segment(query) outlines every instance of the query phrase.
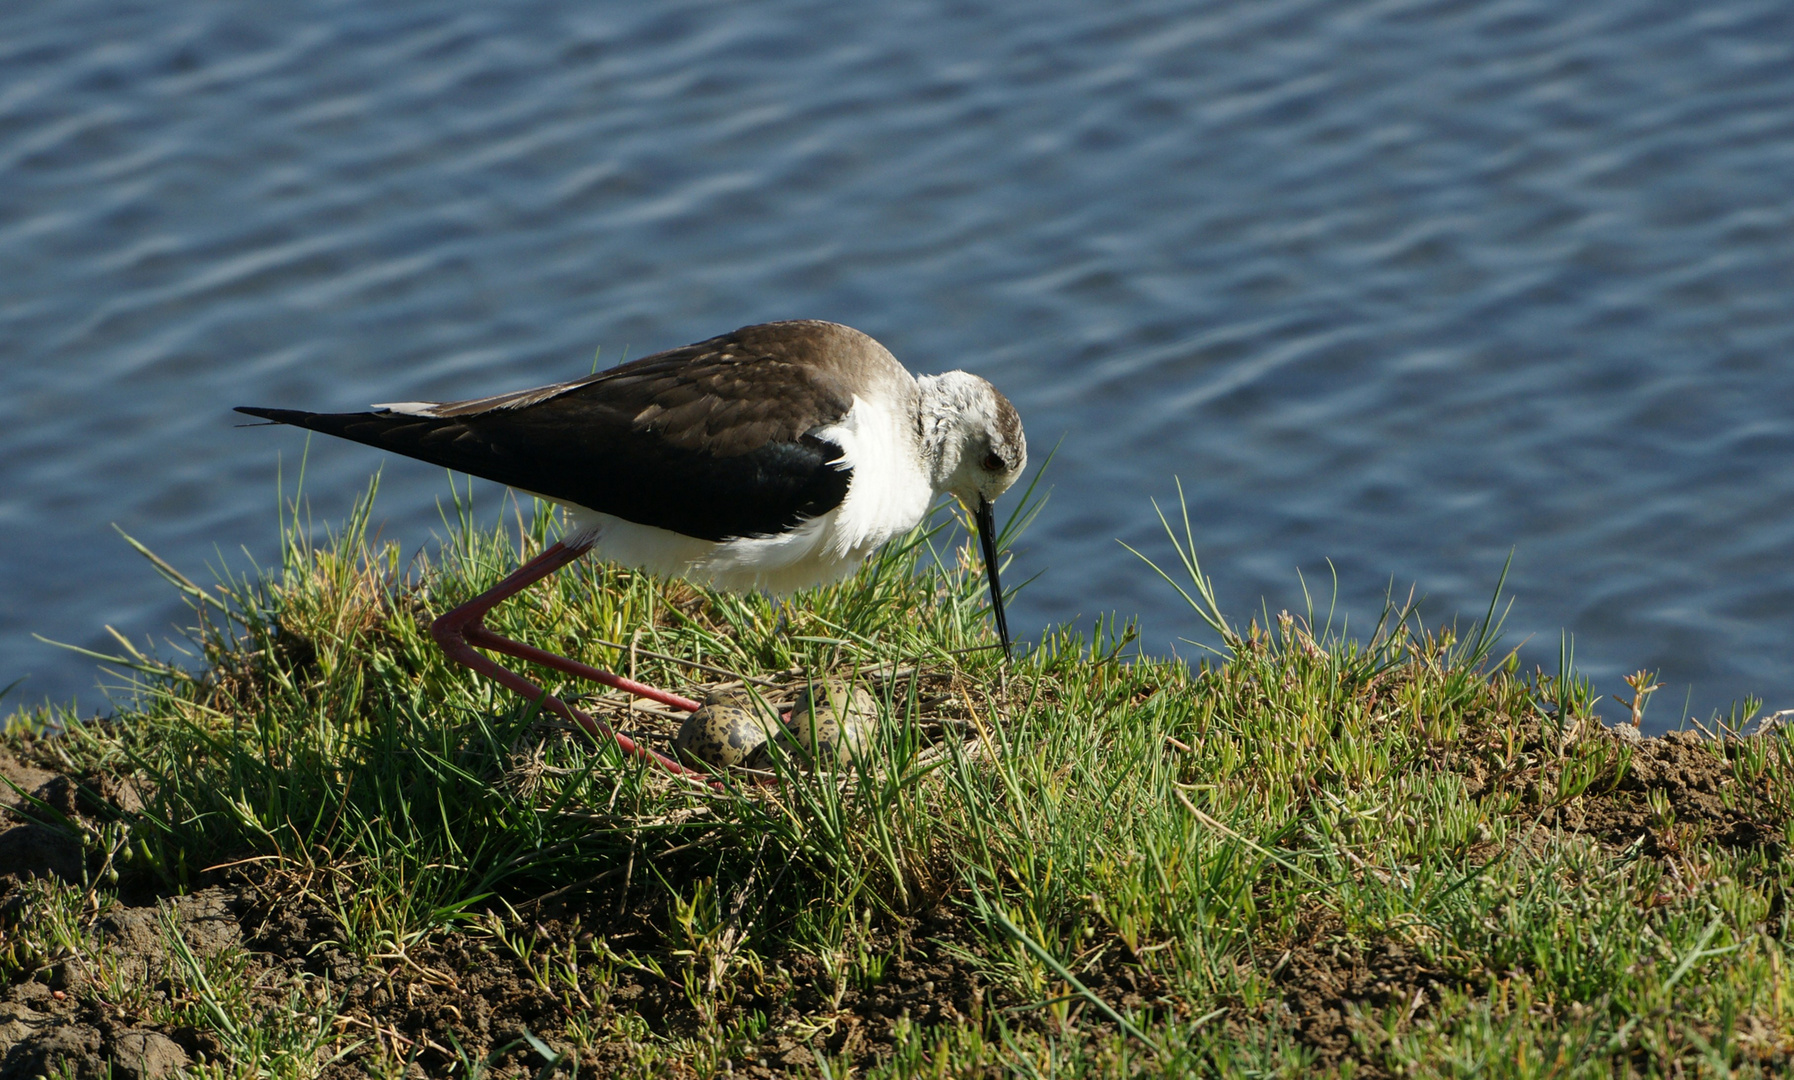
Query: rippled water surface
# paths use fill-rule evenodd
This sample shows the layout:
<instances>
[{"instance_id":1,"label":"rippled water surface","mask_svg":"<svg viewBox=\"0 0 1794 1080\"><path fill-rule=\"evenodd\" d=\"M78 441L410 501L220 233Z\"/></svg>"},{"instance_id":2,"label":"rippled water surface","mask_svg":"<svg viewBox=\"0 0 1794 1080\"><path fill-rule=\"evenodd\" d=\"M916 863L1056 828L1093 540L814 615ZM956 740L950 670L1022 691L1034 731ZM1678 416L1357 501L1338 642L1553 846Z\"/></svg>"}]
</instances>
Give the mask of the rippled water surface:
<instances>
[{"instance_id":1,"label":"rippled water surface","mask_svg":"<svg viewBox=\"0 0 1794 1080\"><path fill-rule=\"evenodd\" d=\"M1232 612L1301 607L1298 568L1324 597L1337 567L1341 611L1368 623L1389 583L1418 586L1434 616L1479 615L1512 548L1510 640L1552 665L1561 628L1604 693L1640 665L1664 672L1660 723L1753 694L1794 707L1794 198L1794 9L1778 2L1191 3L845 4L123 4L16 0L0 7L0 679L31 675L16 695L99 702L92 662L38 643L31 633L113 652L102 626L165 638L183 610L107 525L114 521L193 576L275 557L276 456L296 464L301 435L233 427L236 403L348 410L377 400L476 396L586 373L598 348L606 364L765 319L823 316L868 330L917 371L963 366L990 376L1020 408L1039 457L1063 436L1051 501L1019 555L1018 574L1042 570L1011 615L1022 628L1137 611L1149 647L1166 650L1196 622L1116 538L1163 553L1150 503L1182 477L1203 556ZM444 473L388 460L379 510L408 551L431 542ZM319 440L305 482L317 515L340 519L382 456Z\"/></svg>"}]
</instances>

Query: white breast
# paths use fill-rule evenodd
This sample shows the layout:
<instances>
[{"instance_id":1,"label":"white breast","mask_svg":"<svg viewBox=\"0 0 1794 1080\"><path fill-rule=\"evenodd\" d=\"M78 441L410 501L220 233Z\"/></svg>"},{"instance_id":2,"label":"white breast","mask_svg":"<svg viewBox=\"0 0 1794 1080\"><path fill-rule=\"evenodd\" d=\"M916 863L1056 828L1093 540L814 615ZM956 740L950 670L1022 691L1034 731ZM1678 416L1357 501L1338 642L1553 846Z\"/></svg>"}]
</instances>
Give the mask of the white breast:
<instances>
[{"instance_id":1,"label":"white breast","mask_svg":"<svg viewBox=\"0 0 1794 1080\"><path fill-rule=\"evenodd\" d=\"M839 463L853 474L843 503L785 533L712 542L641 524L571 505L569 539L588 537L595 539L600 557L645 570L734 591L761 590L775 595L848 578L880 545L918 525L936 496L922 468L913 421L895 409L857 397L842 421L816 433L843 448Z\"/></svg>"}]
</instances>

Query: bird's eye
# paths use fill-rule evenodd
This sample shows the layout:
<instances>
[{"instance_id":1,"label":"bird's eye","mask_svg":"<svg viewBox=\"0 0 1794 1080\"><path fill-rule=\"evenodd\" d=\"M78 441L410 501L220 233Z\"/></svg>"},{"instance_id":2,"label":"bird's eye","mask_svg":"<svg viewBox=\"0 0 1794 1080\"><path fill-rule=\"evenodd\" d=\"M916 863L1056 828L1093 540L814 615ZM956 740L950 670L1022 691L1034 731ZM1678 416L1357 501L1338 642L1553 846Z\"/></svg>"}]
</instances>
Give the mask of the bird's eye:
<instances>
[{"instance_id":1,"label":"bird's eye","mask_svg":"<svg viewBox=\"0 0 1794 1080\"><path fill-rule=\"evenodd\" d=\"M984 470L995 473L1006 471L1007 464L1003 457L993 451L987 453L982 463Z\"/></svg>"}]
</instances>

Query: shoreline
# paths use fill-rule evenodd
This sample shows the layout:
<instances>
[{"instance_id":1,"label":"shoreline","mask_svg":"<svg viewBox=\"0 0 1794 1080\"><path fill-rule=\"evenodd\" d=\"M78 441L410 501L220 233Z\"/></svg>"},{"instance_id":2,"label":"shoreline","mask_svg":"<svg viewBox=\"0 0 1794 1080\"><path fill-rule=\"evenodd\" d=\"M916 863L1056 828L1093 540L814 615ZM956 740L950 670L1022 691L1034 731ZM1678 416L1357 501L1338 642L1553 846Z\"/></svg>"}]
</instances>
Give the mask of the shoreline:
<instances>
[{"instance_id":1,"label":"shoreline","mask_svg":"<svg viewBox=\"0 0 1794 1080\"><path fill-rule=\"evenodd\" d=\"M1549 1075L1667 1075L1679 1068L1774 1076L1794 1063L1786 851L1794 842L1794 744L1781 728L1743 738L1616 731L1595 715L1586 681L1533 670L1495 652L1493 614L1461 639L1395 613L1367 640L1349 640L1292 616L1224 635L1225 658L1197 664L1129 655L1126 624L1047 633L1039 648L1004 667L990 650L977 557L939 533L892 547L854 581L775 608L593 564L543 584L494 615L500 632L696 693L706 685L658 653L753 677L859 676L878 700L883 734L856 768L816 774L781 762L784 784L697 791L629 763L443 661L424 631L428 613L474 591L552 535L549 515L458 534L417 566L368 538L372 489L328 544L313 547L291 528L281 569L207 590L164 570L194 608L196 674L135 653L136 698L100 721L35 710L0 736L5 820L0 820L0 1075L361 1075L1002 1076L1025 1060L1063 1075L1452 1075L1474 1060ZM670 738L668 718L593 698L643 738ZM1193 552L1173 582L1219 620Z\"/></svg>"}]
</instances>

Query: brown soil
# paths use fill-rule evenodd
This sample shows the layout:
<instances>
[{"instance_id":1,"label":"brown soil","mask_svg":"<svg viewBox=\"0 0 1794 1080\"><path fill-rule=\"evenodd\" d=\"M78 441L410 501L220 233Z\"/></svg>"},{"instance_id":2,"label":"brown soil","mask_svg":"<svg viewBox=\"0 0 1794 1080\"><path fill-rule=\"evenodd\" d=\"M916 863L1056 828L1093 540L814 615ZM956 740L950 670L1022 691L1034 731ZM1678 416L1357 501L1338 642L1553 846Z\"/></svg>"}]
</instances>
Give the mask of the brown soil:
<instances>
[{"instance_id":1,"label":"brown soil","mask_svg":"<svg viewBox=\"0 0 1794 1080\"><path fill-rule=\"evenodd\" d=\"M159 897L142 882L122 881L124 899L91 921L102 952L120 978L146 989L137 1006L122 1006L98 991L90 958L58 958L34 977L0 988L0 1080L23 1080L66 1066L76 1077L152 1077L219 1056L222 1048L208 1029L154 1023L142 1003L165 1001L173 990L163 934L165 908L195 955L205 959L230 949L245 952L258 1006L277 1007L309 976L314 995L327 985L343 1043L364 1044L324 1074L340 1080L364 1076L377 1059L415 1062L412 1075L440 1075L492 1056L493 1076L534 1075L546 1064L527 1036L560 1051L566 1021L582 1014L598 1028L629 1017L661 1036L691 1035L704 1027L664 933L665 903L639 885L620 919L614 890L559 897L507 932L534 940L534 951L589 947L593 925L609 928L604 938L614 952L656 956L668 977L619 965L607 978L584 977L577 988L545 989L513 951L483 933L446 933L413 947L404 955L365 963L335 944L345 936L329 911L283 881L241 866L199 892ZM919 1028L974 1020L1024 1002L985 975L990 933L963 910L943 902L921 917L876 925L865 949L891 959L876 984L836 987L815 955L768 955L757 971L740 964L708 1002L724 1023L759 1013L771 1035L724 1048L735 1075L749 1077L814 1072L816 1053L867 1064L889 1057L900 1020ZM0 856L0 938L34 917L25 882L40 875L78 882L105 870L103 854L82 843L74 829L136 804L136 793L71 778L0 755L0 771L44 803L0 811L0 851L31 857ZM1164 981L1132 961L1118 942L1079 974L1104 1001L1131 1010L1176 1008ZM633 1060L630 1042L618 1040L589 1047L576 1064L586 1074L619 1072ZM1105 1022L1074 1002L1069 1021L1087 1035L1108 1029ZM1057 1024L1048 1009L1011 1014L1010 1026ZM804 1041L777 1033L813 1030Z\"/></svg>"},{"instance_id":2,"label":"brown soil","mask_svg":"<svg viewBox=\"0 0 1794 1080\"><path fill-rule=\"evenodd\" d=\"M1556 799L1560 777L1571 754L1553 750L1559 743L1535 720L1517 726L1516 753L1510 756L1492 742L1439 748L1438 759L1445 767L1464 775L1469 796L1481 797L1504 791L1523 792L1525 814L1543 825L1591 836L1611 846L1624 847L1641 842L1643 855L1674 854L1691 841L1712 842L1728 848L1765 847L1778 853L1788 816L1772 797L1767 778L1749 782L1736 775L1733 762L1750 739L1709 739L1690 732L1673 732L1658 738L1639 738L1628 728L1591 728L1575 736L1592 742L1607 756L1607 764L1582 794L1562 803ZM1660 817L1651 807L1653 793L1670 814Z\"/></svg>"},{"instance_id":3,"label":"brown soil","mask_svg":"<svg viewBox=\"0 0 1794 1080\"><path fill-rule=\"evenodd\" d=\"M1735 776L1733 763L1746 739L1713 740L1680 731L1653 739L1610 728L1585 728L1576 738L1598 741L1609 762L1582 794L1561 803L1555 798L1567 757L1556 748L1564 745L1536 720L1513 724L1513 747L1492 738L1435 748L1435 762L1465 777L1468 795L1479 798L1520 791L1518 814L1543 826L1586 835L1618 850L1637 843L1644 857L1673 856L1695 841L1780 852L1787 816L1769 797L1767 782L1747 783ZM1331 1068L1350 1058L1363 1078L1385 1076L1376 1058L1381 1033L1352 1016L1353 1007L1376 1018L1398 1008L1407 1020L1426 1016L1440 999L1440 989L1466 987L1470 981L1433 964L1395 941L1380 941L1356 947L1346 944L1333 917L1323 915L1274 961L1286 1011L1298 1042L1316 1053L1319 1064ZM1662 816L1650 806L1653 792L1670 813Z\"/></svg>"},{"instance_id":4,"label":"brown soil","mask_svg":"<svg viewBox=\"0 0 1794 1080\"><path fill-rule=\"evenodd\" d=\"M724 1022L754 1013L766 1016L774 1033L802 1025L816 1029L808 1041L777 1034L726 1048L735 1074L750 1077L813 1071L817 1052L867 1063L889 1056L897 1021L905 1017L919 1028L963 1021L1015 1002L1003 991L988 984L961 951L978 955L985 938L959 914L942 909L931 919L909 923L875 943L895 956L878 986L843 988L838 995L817 958L806 954L776 958L761 975L741 974L717 997L729 999L717 1016ZM446 939L417 952L412 959L433 975L394 984L391 973L365 973L353 980L344 1013L395 1034L423 1049L417 1059L429 1075L442 1071L452 1060L446 1049L456 1045L483 1052L513 1044L505 1063L542 1065L519 1041L523 1031L554 1032L568 1016L568 1005L536 984L513 958L465 934ZM665 980L638 970L617 971L605 984L583 984L578 1010L602 1022L624 1012L635 1014L657 1035L689 1035L700 1029L701 1017L687 998L677 970L669 967ZM565 947L582 936L577 921L555 918L532 926L541 944ZM604 1072L628 1062L629 1046L606 1043L580 1064ZM639 941L611 938L614 949L652 949L664 944L658 934L642 933ZM1114 997L1135 1008L1149 1003L1138 991ZM364 1075L351 1061L332 1076L351 1077Z\"/></svg>"},{"instance_id":5,"label":"brown soil","mask_svg":"<svg viewBox=\"0 0 1794 1080\"><path fill-rule=\"evenodd\" d=\"M1366 1051L1380 1042L1376 1021L1393 1009L1401 1013L1405 1021L1426 1015L1438 1003L1440 988L1458 988L1464 981L1424 961L1420 955L1394 942L1384 942L1359 951L1327 942L1328 934L1314 933L1307 942L1293 946L1279 961L1284 966L1275 979L1284 989L1284 1001L1297 1042L1314 1051L1319 1061L1331 1068L1346 1058L1354 1060L1356 1076L1377 1077L1385 1074ZM1354 1007L1371 1018L1371 1027L1353 1012Z\"/></svg>"},{"instance_id":6,"label":"brown soil","mask_svg":"<svg viewBox=\"0 0 1794 1080\"><path fill-rule=\"evenodd\" d=\"M66 828L59 828L57 818L75 815L74 788L65 777L0 751L0 868L11 874L26 876L51 874L67 879L79 879L85 862L78 838ZM34 805L34 799L48 805Z\"/></svg>"},{"instance_id":7,"label":"brown soil","mask_svg":"<svg viewBox=\"0 0 1794 1080\"><path fill-rule=\"evenodd\" d=\"M377 1055L415 1062L417 1075L435 1075L498 1052L494 1075L532 1075L545 1063L525 1033L555 1047L569 1017L584 1013L599 1027L629 1017L663 1037L691 1034L703 1026L663 932L664 905L639 894L619 920L616 895L599 890L545 904L522 930L541 948L579 946L600 926L614 952L660 956L668 977L620 966L605 980L546 990L513 952L483 934L442 934L400 956L366 964L331 943L344 937L327 911L285 885L239 872L187 897L159 898L126 879L123 899L94 923L111 961L165 989L158 904L171 908L189 945L201 956L238 946L248 950L259 992L276 1005L302 975L327 977L344 1041L366 1040L359 1051L330 1068L332 1078L362 1077ZM1740 779L1732 764L1743 744L1678 734L1646 740L1595 728L1579 738L1603 741L1610 765L1575 799L1555 799L1567 754L1536 721L1516 726L1514 738L1436 747L1435 763L1464 776L1472 797L1493 798L1523 792L1517 812L1533 821L1662 858L1697 840L1778 850L1788 815L1771 801L1766 784ZM986 928L955 906L943 903L921 917L878 926L868 948L892 958L878 984L836 988L814 955L770 955L756 972L738 964L714 998L722 1022L760 1013L772 1035L723 1048L737 1076L813 1072L817 1052L868 1064L889 1056L899 1019L924 1027L989 1017L993 1011L1028 1004L985 975L991 938ZM1467 984L1392 940L1351 947L1323 916L1265 959L1282 991L1281 1007L1262 1021L1282 1024L1328 1068L1350 1058L1363 1076L1377 1076L1376 1036L1353 1013L1425 1017L1443 989ZM154 1077L220 1052L208 1031L156 1025L89 992L92 974L74 960L0 990L0 1080L38 1076L64 1060L78 1076ZM51 874L74 882L106 871L104 856L70 827L135 809L138 793L95 777L82 784L56 773L47 754L30 763L0 754L0 774L35 797L35 804L0 786L0 949L8 929L32 914L21 906L22 880ZM1184 1011L1166 984L1115 944L1079 975L1107 1002L1131 1010ZM587 1049L578 1067L602 1075L629 1065L631 1044L621 1039ZM1007 1013L1008 1024L1056 1025L1048 1009ZM1103 1029L1097 1018L1074 1003L1073 1022L1086 1033ZM815 1033L805 1041L777 1034L799 1028Z\"/></svg>"},{"instance_id":8,"label":"brown soil","mask_svg":"<svg viewBox=\"0 0 1794 1080\"><path fill-rule=\"evenodd\" d=\"M628 1012L663 1037L695 1033L702 1022L670 962L667 979L629 968L557 993L543 988L513 952L480 935L450 934L410 950L402 959L365 965L330 942L341 936L331 917L316 904L281 902L252 884L213 887L166 901L196 955L207 956L237 944L248 948L265 1005L279 1003L300 973L327 977L345 1041L366 1040L362 1048L324 1073L339 1080L366 1076L375 1056L415 1062L425 1076L457 1070L463 1053L477 1062L497 1052L494 1075L533 1075L546 1063L525 1039L530 1033L560 1051L563 1025L577 1012L602 1025ZM838 994L814 955L777 957L760 975L736 975L719 1020L761 1012L775 1033L801 1023L817 1031L807 1042L779 1034L727 1048L735 1074L748 1077L812 1071L817 1051L867 1064L888 1056L900 1017L919 1027L961 1022L1019 1002L987 981L975 965L988 939L956 909L940 908L927 917L879 932L871 947L894 957L878 985L845 988ZM0 991L0 1080L35 1077L64 1059L82 1077L161 1075L179 1065L216 1057L222 1049L205 1029L160 1026L87 992L92 976L78 960L60 964L44 979L25 981ZM154 907L118 907L99 918L97 929L109 959L151 986L166 986L159 911ZM1086 982L1106 1000L1133 1010L1171 1006L1163 981L1116 956L1086 973ZM582 944L581 917L571 912L524 927L539 949ZM578 1057L580 1070L604 1075L632 1061L628 1042L606 1042ZM661 936L646 930L610 938L613 949L665 952ZM1045 1023L1043 1011L1021 1014L1020 1023Z\"/></svg>"},{"instance_id":9,"label":"brown soil","mask_svg":"<svg viewBox=\"0 0 1794 1080\"><path fill-rule=\"evenodd\" d=\"M27 1080L67 1065L77 1077L161 1077L190 1062L198 1044L192 1030L162 1028L104 1004L87 991L95 975L85 959L76 958L56 965L45 979L27 979L0 990L0 1080ZM100 916L94 928L109 961L118 965L121 976L154 985L167 960L162 944L161 915L155 907L117 907ZM224 897L215 889L169 901L189 946L199 955L211 955L240 941L240 932ZM30 913L17 911L16 877L0 877L0 895L10 901L2 919L7 925Z\"/></svg>"}]
</instances>

